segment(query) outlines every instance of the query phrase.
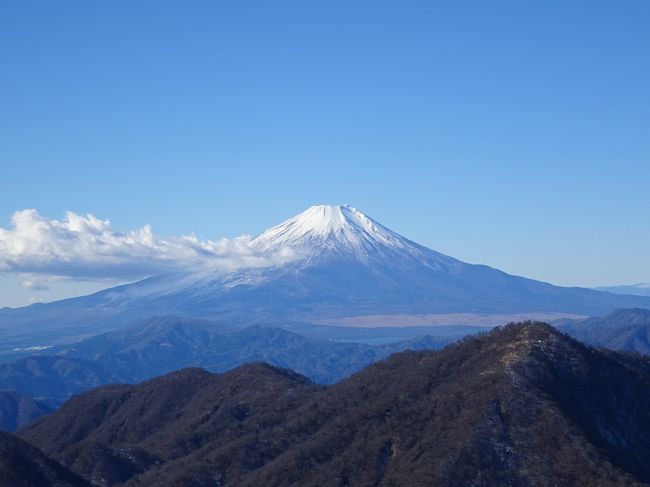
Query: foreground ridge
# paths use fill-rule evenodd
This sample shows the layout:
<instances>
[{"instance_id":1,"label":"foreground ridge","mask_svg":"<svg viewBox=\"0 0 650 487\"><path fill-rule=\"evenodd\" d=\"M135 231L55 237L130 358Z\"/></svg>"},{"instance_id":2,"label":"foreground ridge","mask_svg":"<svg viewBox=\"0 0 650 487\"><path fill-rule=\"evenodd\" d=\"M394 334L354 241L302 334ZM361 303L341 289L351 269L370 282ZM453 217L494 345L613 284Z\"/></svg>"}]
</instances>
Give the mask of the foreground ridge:
<instances>
[{"instance_id":1,"label":"foreground ridge","mask_svg":"<svg viewBox=\"0 0 650 487\"><path fill-rule=\"evenodd\" d=\"M283 369L259 364L245 366L224 374L211 374L200 369L187 369L134 386L106 386L75 397L54 414L21 431L20 435L66 466L100 485L301 485L405 485L444 485L525 486L532 485L603 486L648 484L650 476L650 365L648 360L589 348L542 323L528 323L508 325L485 335L469 338L439 351L397 353L330 387L315 386L303 377Z\"/></svg>"}]
</instances>

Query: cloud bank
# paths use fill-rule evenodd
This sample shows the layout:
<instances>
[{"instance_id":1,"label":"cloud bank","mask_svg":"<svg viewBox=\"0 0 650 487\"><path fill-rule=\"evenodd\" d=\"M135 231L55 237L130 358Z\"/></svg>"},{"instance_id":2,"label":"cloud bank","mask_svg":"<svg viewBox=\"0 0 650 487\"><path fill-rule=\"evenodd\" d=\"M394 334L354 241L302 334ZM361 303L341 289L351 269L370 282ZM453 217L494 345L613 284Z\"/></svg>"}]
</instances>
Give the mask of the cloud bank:
<instances>
[{"instance_id":1,"label":"cloud bank","mask_svg":"<svg viewBox=\"0 0 650 487\"><path fill-rule=\"evenodd\" d=\"M55 278L92 279L134 279L170 271L219 270L232 270L249 267L265 267L289 261L293 256L287 248L272 254L262 254L251 247L251 236L217 240L200 240L194 236L162 237L155 234L149 224L134 230L122 232L112 228L109 220L101 220L90 214L84 215L68 212L63 220L51 220L43 217L34 209L25 209L14 213L11 219L11 228L0 228L0 272L20 273L30 276L22 282L25 287L33 289L43 289L44 285L32 276L47 276Z\"/></svg>"}]
</instances>

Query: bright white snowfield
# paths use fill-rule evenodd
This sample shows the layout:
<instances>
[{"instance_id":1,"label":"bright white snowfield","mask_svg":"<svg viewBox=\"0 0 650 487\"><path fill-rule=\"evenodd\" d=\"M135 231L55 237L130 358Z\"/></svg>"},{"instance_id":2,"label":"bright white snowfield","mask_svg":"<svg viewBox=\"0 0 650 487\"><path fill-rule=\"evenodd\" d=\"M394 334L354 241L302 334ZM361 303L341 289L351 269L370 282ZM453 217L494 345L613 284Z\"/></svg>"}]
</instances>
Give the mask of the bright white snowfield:
<instances>
[{"instance_id":1,"label":"bright white snowfield","mask_svg":"<svg viewBox=\"0 0 650 487\"><path fill-rule=\"evenodd\" d=\"M402 248L411 246L410 242L372 219L357 209L346 205L317 205L310 208L296 216L265 231L252 242L253 246L260 250L271 251L283 246L287 246L306 255L312 255L320 252L325 249L331 251L340 252L369 253L383 246Z\"/></svg>"},{"instance_id":2,"label":"bright white snowfield","mask_svg":"<svg viewBox=\"0 0 650 487\"><path fill-rule=\"evenodd\" d=\"M367 262L394 257L399 254L410 261L415 260L429 267L452 266L463 265L460 261L423 247L405 238L382 225L359 210L348 205L319 205L311 207L294 217L265 231L250 243L257 252L276 252L280 249L287 248L294 252L296 260L304 259L308 261L321 260L333 257L346 258Z\"/></svg>"}]
</instances>

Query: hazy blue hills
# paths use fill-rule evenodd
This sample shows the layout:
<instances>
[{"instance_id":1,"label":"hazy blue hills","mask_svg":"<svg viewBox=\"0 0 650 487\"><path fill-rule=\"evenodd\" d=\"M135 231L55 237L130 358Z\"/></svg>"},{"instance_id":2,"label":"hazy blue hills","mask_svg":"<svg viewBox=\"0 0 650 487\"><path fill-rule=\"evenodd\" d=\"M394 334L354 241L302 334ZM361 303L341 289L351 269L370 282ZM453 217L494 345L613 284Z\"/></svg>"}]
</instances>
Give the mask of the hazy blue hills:
<instances>
[{"instance_id":1,"label":"hazy blue hills","mask_svg":"<svg viewBox=\"0 0 650 487\"><path fill-rule=\"evenodd\" d=\"M219 375L195 368L185 369L136 385L115 385L101 387L70 399L61 409L18 432L20 436L69 469L99 485L166 487L182 485L203 486L396 486L508 486L629 487L650 484L650 363L647 358L592 349L544 324L529 323L505 326L485 335L467 338L440 351L409 351L392 355L329 387L317 386L297 373L265 364L249 364Z\"/></svg>"},{"instance_id":2,"label":"hazy blue hills","mask_svg":"<svg viewBox=\"0 0 650 487\"><path fill-rule=\"evenodd\" d=\"M616 350L635 352L650 355L650 309L633 308L631 309L620 309L601 317L594 317L583 320L576 320L566 321L559 325L560 329L585 343L598 347Z\"/></svg>"},{"instance_id":3,"label":"hazy blue hills","mask_svg":"<svg viewBox=\"0 0 650 487\"><path fill-rule=\"evenodd\" d=\"M134 383L186 367L201 367L213 372L223 372L251 362L265 362L297 371L316 383L332 384L374 362L384 359L393 353L407 349L438 349L465 336L486 329L467 327L424 327L424 331L436 335L407 336L420 330L416 327L401 330L301 325L295 324L291 327L295 332L280 328L255 325L243 328L230 328L211 321L171 317L160 317L134 323L122 329L90 337L73 345L46 350L38 354L0 364L0 388L25 395L22 405L35 403L41 406L28 408L35 417L46 412L75 394L109 383ZM597 347L650 354L650 310L634 308L618 310L605 316L557 323L560 329L583 342ZM5 406L4 417L8 418L3 428L10 431L25 421L14 422L18 409L14 406ZM406 333L401 341L377 345L358 342L364 338L369 341L386 339L386 334ZM336 341L324 338L333 335L352 341ZM303 331L315 336L303 336Z\"/></svg>"},{"instance_id":4,"label":"hazy blue hills","mask_svg":"<svg viewBox=\"0 0 650 487\"><path fill-rule=\"evenodd\" d=\"M603 287L599 287L595 288L596 290L619 294L631 295L644 296L650 296L650 283L638 283L640 284L628 285L609 286Z\"/></svg>"},{"instance_id":5,"label":"hazy blue hills","mask_svg":"<svg viewBox=\"0 0 650 487\"><path fill-rule=\"evenodd\" d=\"M22 427L39 417L54 411L51 407L34 400L27 395L14 391L6 391L0 390L0 431L13 431Z\"/></svg>"},{"instance_id":6,"label":"hazy blue hills","mask_svg":"<svg viewBox=\"0 0 650 487\"><path fill-rule=\"evenodd\" d=\"M333 383L392 353L406 349L420 349L439 348L467 333L468 329L462 328L455 333L443 329L439 337L423 336L385 345L371 345L309 338L278 328L255 326L233 330L225 330L217 324L206 321L161 317L138 323L126 328L89 338L69 347L52 350L11 362L0 363L0 388L18 391L46 404L57 405L74 394L108 383L133 383L182 368L199 366L214 372L226 371L246 363L262 361L297 371L317 383Z\"/></svg>"}]
</instances>

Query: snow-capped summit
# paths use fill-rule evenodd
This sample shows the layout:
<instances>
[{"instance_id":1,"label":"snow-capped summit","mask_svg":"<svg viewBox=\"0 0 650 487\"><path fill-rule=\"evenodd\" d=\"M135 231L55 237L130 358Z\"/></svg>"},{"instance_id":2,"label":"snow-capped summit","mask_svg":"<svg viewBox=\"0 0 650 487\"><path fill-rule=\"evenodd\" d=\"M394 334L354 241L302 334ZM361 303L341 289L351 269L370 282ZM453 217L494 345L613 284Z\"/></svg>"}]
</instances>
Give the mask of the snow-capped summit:
<instances>
[{"instance_id":1,"label":"snow-capped summit","mask_svg":"<svg viewBox=\"0 0 650 487\"><path fill-rule=\"evenodd\" d=\"M252 245L255 249L264 252L273 251L283 247L287 247L308 258L321 256L323 252L330 254L352 254L358 257L384 253L390 250L416 250L418 246L372 219L359 210L348 205L319 205L313 206L296 216L267 230L253 240Z\"/></svg>"},{"instance_id":2,"label":"snow-capped summit","mask_svg":"<svg viewBox=\"0 0 650 487\"><path fill-rule=\"evenodd\" d=\"M427 248L399 235L353 207L321 205L312 207L292 218L264 232L250 242L252 254L283 255L286 248L288 259L270 260L271 265L222 270L207 269L197 272L157 275L138 282L101 291L95 294L17 310L0 311L0 339L6 348L22 346L26 329L47 323L47 334L39 335L37 343L67 340L73 336L111 329L139 318L168 315L216 319L224 323L333 323L352 317L363 317L373 325L382 325L382 316L398 317L407 326L411 315L483 313L555 313L589 315L603 314L617 308L650 308L650 297L618 295L580 288L566 288L507 274L491 267L466 263Z\"/></svg>"}]
</instances>

